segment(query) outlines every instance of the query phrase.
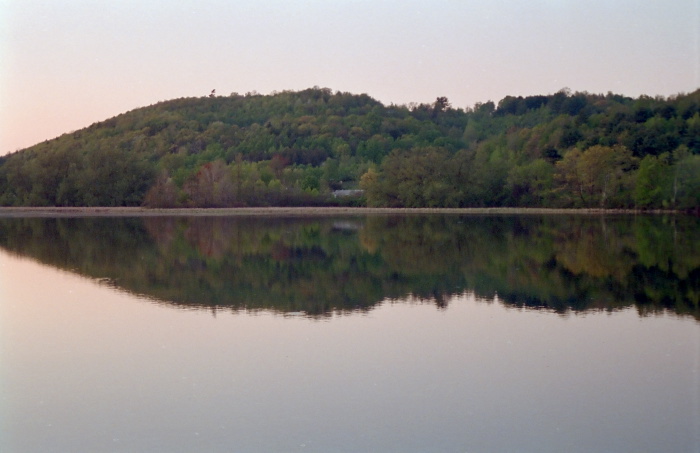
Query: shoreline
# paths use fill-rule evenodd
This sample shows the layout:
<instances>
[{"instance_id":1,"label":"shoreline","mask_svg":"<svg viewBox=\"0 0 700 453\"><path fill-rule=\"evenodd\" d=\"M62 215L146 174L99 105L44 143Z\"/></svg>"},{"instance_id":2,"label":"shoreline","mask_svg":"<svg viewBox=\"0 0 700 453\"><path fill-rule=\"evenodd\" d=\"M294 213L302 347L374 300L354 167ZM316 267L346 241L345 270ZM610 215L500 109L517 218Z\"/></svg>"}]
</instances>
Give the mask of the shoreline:
<instances>
[{"instance_id":1,"label":"shoreline","mask_svg":"<svg viewBox=\"0 0 700 453\"><path fill-rule=\"evenodd\" d=\"M510 207L488 208L379 208L357 207L256 207L234 208L172 208L114 207L0 207L0 218L17 217L156 217L179 216L215 216L220 217L241 216L320 216L411 215L440 214L463 215L585 215L632 214L641 215L676 214L686 214L682 211L667 210L603 209L516 208Z\"/></svg>"}]
</instances>

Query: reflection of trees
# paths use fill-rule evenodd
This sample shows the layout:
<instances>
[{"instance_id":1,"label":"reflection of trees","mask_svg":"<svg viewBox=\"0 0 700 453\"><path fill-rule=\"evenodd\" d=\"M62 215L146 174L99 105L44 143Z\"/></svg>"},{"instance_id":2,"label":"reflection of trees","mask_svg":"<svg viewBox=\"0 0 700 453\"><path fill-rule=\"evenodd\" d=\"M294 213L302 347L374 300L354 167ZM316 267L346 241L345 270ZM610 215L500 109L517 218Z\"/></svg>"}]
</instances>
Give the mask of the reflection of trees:
<instances>
[{"instance_id":1,"label":"reflection of trees","mask_svg":"<svg viewBox=\"0 0 700 453\"><path fill-rule=\"evenodd\" d=\"M492 298L496 295L506 303L521 306L550 308L558 311L596 309L613 309L637 304L641 311L671 309L699 317L700 232L697 219L682 217L669 221L659 217L624 217L610 218L581 216L565 217L516 216L512 217L431 217L370 218L362 232L362 241L377 247L388 264L409 274L433 275L437 281L460 288L474 291L479 297ZM654 240L639 240L648 229L651 238L675 235L677 246L657 246ZM679 273L663 270L680 269ZM640 262L637 257L645 257L646 261Z\"/></svg>"},{"instance_id":2,"label":"reflection of trees","mask_svg":"<svg viewBox=\"0 0 700 453\"><path fill-rule=\"evenodd\" d=\"M605 217L600 217L597 222L570 222L569 227L560 231L557 236L556 259L562 266L575 275L587 275L593 277L604 278L611 277L618 281L624 281L637 260L634 251L633 237L614 233L609 234Z\"/></svg>"},{"instance_id":3,"label":"reflection of trees","mask_svg":"<svg viewBox=\"0 0 700 453\"><path fill-rule=\"evenodd\" d=\"M557 311L599 309L610 310L635 304L642 314L668 309L700 318L700 230L697 219L649 217L445 216L374 216L341 221L329 218L268 218L180 217L109 219L0 219L0 247L94 278L109 278L117 287L175 304L283 311L302 311L312 315L367 309L387 298L398 299L410 296L446 307L453 295L468 291L488 300L495 297L509 305L550 308Z\"/></svg>"}]
</instances>

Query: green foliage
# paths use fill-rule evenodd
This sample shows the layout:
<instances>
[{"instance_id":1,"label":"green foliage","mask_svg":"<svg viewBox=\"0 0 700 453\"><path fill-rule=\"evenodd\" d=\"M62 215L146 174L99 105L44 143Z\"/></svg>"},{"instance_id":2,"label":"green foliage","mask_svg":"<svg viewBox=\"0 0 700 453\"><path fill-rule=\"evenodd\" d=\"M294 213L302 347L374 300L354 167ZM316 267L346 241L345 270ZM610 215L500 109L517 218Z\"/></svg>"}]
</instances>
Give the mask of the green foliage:
<instances>
[{"instance_id":1,"label":"green foliage","mask_svg":"<svg viewBox=\"0 0 700 453\"><path fill-rule=\"evenodd\" d=\"M673 187L673 204L682 209L693 209L697 212L700 211L700 155L690 155L679 160L674 164Z\"/></svg>"},{"instance_id":2,"label":"green foliage","mask_svg":"<svg viewBox=\"0 0 700 453\"><path fill-rule=\"evenodd\" d=\"M216 206L332 204L337 201L328 195L334 190L357 188L369 168L374 168L364 181L368 204L380 206L572 206L697 208L697 166L694 157L700 155L700 91L668 98L629 98L611 93L601 95L563 90L554 94L523 97L506 96L497 105L490 101L464 109L453 107L446 97L438 97L433 104L384 105L370 97L315 87L301 91L178 99L140 108L0 159L0 205L104 206Z\"/></svg>"},{"instance_id":3,"label":"green foliage","mask_svg":"<svg viewBox=\"0 0 700 453\"><path fill-rule=\"evenodd\" d=\"M517 206L531 207L538 206L547 206L551 205L553 200L554 174L554 169L552 165L543 159L537 159L524 165L514 167L509 171L507 179L507 190L510 194L512 205Z\"/></svg>"},{"instance_id":4,"label":"green foliage","mask_svg":"<svg viewBox=\"0 0 700 453\"><path fill-rule=\"evenodd\" d=\"M408 151L395 150L385 159L382 165L382 178L381 183L373 173L365 174L362 185L367 191L368 204L375 206L408 207L425 207L454 206L453 191L449 181L444 178L447 171L448 156L443 148L414 148Z\"/></svg>"},{"instance_id":5,"label":"green foliage","mask_svg":"<svg viewBox=\"0 0 700 453\"><path fill-rule=\"evenodd\" d=\"M570 201L574 206L608 208L629 206L629 202L625 198L630 192L633 170L636 165L636 160L626 148L619 146L614 148L596 145L581 152L577 149L570 150L556 165L556 175L565 196L572 197Z\"/></svg>"},{"instance_id":6,"label":"green foliage","mask_svg":"<svg viewBox=\"0 0 700 453\"><path fill-rule=\"evenodd\" d=\"M667 159L667 155L661 158L651 155L647 155L641 160L637 174L634 195L634 201L638 207L647 208L655 208L662 207L668 200L671 193L672 169L668 164Z\"/></svg>"}]
</instances>

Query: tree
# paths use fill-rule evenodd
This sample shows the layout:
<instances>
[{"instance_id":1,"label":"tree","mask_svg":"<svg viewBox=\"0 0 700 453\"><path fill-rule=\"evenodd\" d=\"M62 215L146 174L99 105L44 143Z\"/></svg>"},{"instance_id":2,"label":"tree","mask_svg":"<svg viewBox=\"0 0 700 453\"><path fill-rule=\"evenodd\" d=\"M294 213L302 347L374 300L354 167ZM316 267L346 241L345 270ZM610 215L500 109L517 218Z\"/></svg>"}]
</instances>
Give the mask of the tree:
<instances>
[{"instance_id":1,"label":"tree","mask_svg":"<svg viewBox=\"0 0 700 453\"><path fill-rule=\"evenodd\" d=\"M178 189L170 176L164 171L156 180L154 184L145 195L143 205L147 207L158 208L175 208L178 204Z\"/></svg>"},{"instance_id":2,"label":"tree","mask_svg":"<svg viewBox=\"0 0 700 453\"><path fill-rule=\"evenodd\" d=\"M604 208L609 206L611 199L618 205L625 202L616 198L622 188L631 189L631 171L635 168L636 160L628 149L622 146L611 147L596 145L582 152L577 149L570 150L556 165L556 177L566 196L573 202L576 197L581 203L573 203L588 207L597 207Z\"/></svg>"},{"instance_id":3,"label":"tree","mask_svg":"<svg viewBox=\"0 0 700 453\"><path fill-rule=\"evenodd\" d=\"M193 205L199 207L206 207L225 206L230 205L233 200L233 184L229 170L223 160L218 160L204 164L191 180L186 183L184 189Z\"/></svg>"},{"instance_id":4,"label":"tree","mask_svg":"<svg viewBox=\"0 0 700 453\"><path fill-rule=\"evenodd\" d=\"M400 206L396 187L391 187L387 182L383 175L379 170L372 166L360 177L360 188L364 191L368 206L373 207L395 207Z\"/></svg>"},{"instance_id":5,"label":"tree","mask_svg":"<svg viewBox=\"0 0 700 453\"><path fill-rule=\"evenodd\" d=\"M668 164L668 155L657 156L647 155L641 161L637 172L634 193L634 200L637 207L644 208L657 208L662 207L663 203L668 200L671 190L672 169Z\"/></svg>"},{"instance_id":6,"label":"tree","mask_svg":"<svg viewBox=\"0 0 700 453\"><path fill-rule=\"evenodd\" d=\"M383 161L380 174L375 175L374 171L366 173L362 178L362 186L367 192L368 203L377 206L410 207L453 207L457 205L453 182L453 176L450 171L448 154L444 149L435 147L420 147L405 151L395 150Z\"/></svg>"},{"instance_id":7,"label":"tree","mask_svg":"<svg viewBox=\"0 0 700 453\"><path fill-rule=\"evenodd\" d=\"M543 159L537 159L525 165L512 167L508 174L507 182L507 186L509 190L512 204L516 206L547 206L550 200L553 182L554 167L549 163Z\"/></svg>"},{"instance_id":8,"label":"tree","mask_svg":"<svg viewBox=\"0 0 700 453\"><path fill-rule=\"evenodd\" d=\"M674 204L677 208L700 211L700 155L686 155L675 163L673 170L673 180Z\"/></svg>"},{"instance_id":9,"label":"tree","mask_svg":"<svg viewBox=\"0 0 700 453\"><path fill-rule=\"evenodd\" d=\"M508 155L508 150L501 145L491 144L483 144L478 147L474 155L471 186L466 189L472 193L470 206L501 206L508 198L506 191L507 178L513 164Z\"/></svg>"},{"instance_id":10,"label":"tree","mask_svg":"<svg viewBox=\"0 0 700 453\"><path fill-rule=\"evenodd\" d=\"M270 166L273 171L275 178L281 179L282 173L284 169L289 163L289 159L288 159L280 154L274 154L271 159Z\"/></svg>"},{"instance_id":11,"label":"tree","mask_svg":"<svg viewBox=\"0 0 700 453\"><path fill-rule=\"evenodd\" d=\"M433 117L435 117L439 114L447 111L451 106L451 105L447 97L442 96L436 98L436 100L433 104Z\"/></svg>"}]
</instances>

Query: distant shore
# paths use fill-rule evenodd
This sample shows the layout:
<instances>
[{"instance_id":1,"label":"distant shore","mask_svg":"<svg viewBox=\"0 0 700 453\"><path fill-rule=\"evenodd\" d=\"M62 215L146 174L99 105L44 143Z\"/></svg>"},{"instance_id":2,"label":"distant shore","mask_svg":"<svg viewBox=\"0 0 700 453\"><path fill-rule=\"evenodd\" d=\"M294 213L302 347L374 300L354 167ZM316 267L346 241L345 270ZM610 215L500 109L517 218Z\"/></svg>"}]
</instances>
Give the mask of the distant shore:
<instances>
[{"instance_id":1,"label":"distant shore","mask_svg":"<svg viewBox=\"0 0 700 453\"><path fill-rule=\"evenodd\" d=\"M488 208L377 208L355 207L257 207L235 208L187 208L157 209L138 207L0 207L0 217L142 217L165 216L335 216L357 215L430 214L481 215L500 215L583 214L593 215L608 214L675 214L680 212L669 210L594 209L514 208L510 207Z\"/></svg>"}]
</instances>

